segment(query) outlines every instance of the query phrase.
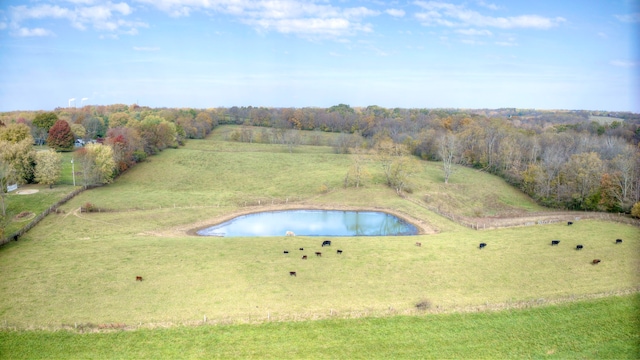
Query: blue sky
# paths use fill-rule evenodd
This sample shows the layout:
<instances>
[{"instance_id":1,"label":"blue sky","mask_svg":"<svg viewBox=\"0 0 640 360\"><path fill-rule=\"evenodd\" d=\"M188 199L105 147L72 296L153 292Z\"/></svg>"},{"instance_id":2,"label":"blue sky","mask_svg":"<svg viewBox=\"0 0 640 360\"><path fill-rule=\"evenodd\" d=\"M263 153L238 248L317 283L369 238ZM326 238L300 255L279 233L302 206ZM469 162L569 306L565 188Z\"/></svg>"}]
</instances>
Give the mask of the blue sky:
<instances>
[{"instance_id":1,"label":"blue sky","mask_svg":"<svg viewBox=\"0 0 640 360\"><path fill-rule=\"evenodd\" d=\"M227 0L70 0L66 1L26 0L22 1L0 0L0 111L23 110L46 110L73 105L139 104L154 107L189 107L200 108L242 106L290 107L327 107L338 104L412 108L495 108L578 109L640 112L640 0L430 1L269 0L265 1Z\"/></svg>"}]
</instances>

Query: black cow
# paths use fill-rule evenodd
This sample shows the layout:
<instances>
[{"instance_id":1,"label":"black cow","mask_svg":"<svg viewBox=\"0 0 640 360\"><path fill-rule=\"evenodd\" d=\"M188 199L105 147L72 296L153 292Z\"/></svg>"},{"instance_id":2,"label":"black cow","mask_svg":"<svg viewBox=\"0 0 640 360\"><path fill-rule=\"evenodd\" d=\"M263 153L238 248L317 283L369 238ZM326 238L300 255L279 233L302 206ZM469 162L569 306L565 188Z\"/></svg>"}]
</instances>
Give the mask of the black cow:
<instances>
[{"instance_id":1,"label":"black cow","mask_svg":"<svg viewBox=\"0 0 640 360\"><path fill-rule=\"evenodd\" d=\"M289 272L290 276L297 276L296 272L295 271L291 271Z\"/></svg>"},{"instance_id":2,"label":"black cow","mask_svg":"<svg viewBox=\"0 0 640 360\"><path fill-rule=\"evenodd\" d=\"M324 240L322 243L322 247L327 246L331 246L331 241L329 240Z\"/></svg>"},{"instance_id":3,"label":"black cow","mask_svg":"<svg viewBox=\"0 0 640 360\"><path fill-rule=\"evenodd\" d=\"M552 240L551 243L552 246L557 245L558 245L560 241L558 240Z\"/></svg>"},{"instance_id":4,"label":"black cow","mask_svg":"<svg viewBox=\"0 0 640 360\"><path fill-rule=\"evenodd\" d=\"M300 251L303 251L305 249L303 248L299 248Z\"/></svg>"},{"instance_id":5,"label":"black cow","mask_svg":"<svg viewBox=\"0 0 640 360\"><path fill-rule=\"evenodd\" d=\"M570 221L566 224L568 225L569 225L569 226L573 224L574 223Z\"/></svg>"},{"instance_id":6,"label":"black cow","mask_svg":"<svg viewBox=\"0 0 640 360\"><path fill-rule=\"evenodd\" d=\"M286 250L285 249L284 254L288 254L290 252Z\"/></svg>"},{"instance_id":7,"label":"black cow","mask_svg":"<svg viewBox=\"0 0 640 360\"><path fill-rule=\"evenodd\" d=\"M487 244L485 243L480 243L479 245L479 249L481 249L485 247L486 247Z\"/></svg>"},{"instance_id":8,"label":"black cow","mask_svg":"<svg viewBox=\"0 0 640 360\"><path fill-rule=\"evenodd\" d=\"M616 239L616 242L614 243L619 244L623 242L623 240L621 239Z\"/></svg>"},{"instance_id":9,"label":"black cow","mask_svg":"<svg viewBox=\"0 0 640 360\"><path fill-rule=\"evenodd\" d=\"M337 252L337 254L342 254L342 250L338 249Z\"/></svg>"},{"instance_id":10,"label":"black cow","mask_svg":"<svg viewBox=\"0 0 640 360\"><path fill-rule=\"evenodd\" d=\"M580 250L583 249L583 245L577 245L576 248L576 250Z\"/></svg>"}]
</instances>

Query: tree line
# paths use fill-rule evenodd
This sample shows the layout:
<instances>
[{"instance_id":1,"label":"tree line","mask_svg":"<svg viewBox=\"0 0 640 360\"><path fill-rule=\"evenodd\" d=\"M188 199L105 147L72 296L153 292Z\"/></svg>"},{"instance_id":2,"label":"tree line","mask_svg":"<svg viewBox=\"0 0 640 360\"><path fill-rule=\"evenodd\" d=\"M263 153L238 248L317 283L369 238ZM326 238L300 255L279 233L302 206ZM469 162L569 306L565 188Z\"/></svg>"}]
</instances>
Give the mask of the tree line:
<instances>
[{"instance_id":1,"label":"tree line","mask_svg":"<svg viewBox=\"0 0 640 360\"><path fill-rule=\"evenodd\" d=\"M240 107L201 109L150 108L136 105L115 104L106 106L86 106L82 108L60 108L50 112L12 112L0 114L0 178L12 177L17 183L46 182L55 174L55 161L55 152L37 156L32 144L46 144L58 151L70 150L76 138L89 143L77 153L84 169L83 184L106 183L135 164L169 147L177 147L189 139L205 138L218 124L245 125L233 134L233 140L287 144L290 150L303 140L298 130L315 130L312 134L325 132L340 133L333 144L337 152L350 153L361 163L365 150L375 153L384 165L388 184L400 193L410 190L411 163L417 159L442 161L444 182L455 181L455 164L477 168L502 177L546 206L571 209L628 212L640 199L640 115L626 112L548 111L525 109L409 109L372 106L357 108L342 104L326 108L290 108ZM360 184L362 164L358 162L348 174L344 182ZM310 144L317 144L318 136L306 136Z\"/></svg>"}]
</instances>

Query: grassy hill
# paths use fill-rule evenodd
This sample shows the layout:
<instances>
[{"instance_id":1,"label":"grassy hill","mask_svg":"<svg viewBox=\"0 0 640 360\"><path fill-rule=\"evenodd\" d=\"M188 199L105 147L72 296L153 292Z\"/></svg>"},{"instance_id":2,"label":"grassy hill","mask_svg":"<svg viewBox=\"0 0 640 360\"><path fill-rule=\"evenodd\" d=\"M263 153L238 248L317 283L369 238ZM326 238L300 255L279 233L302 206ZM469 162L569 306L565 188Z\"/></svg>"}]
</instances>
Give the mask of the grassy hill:
<instances>
[{"instance_id":1,"label":"grassy hill","mask_svg":"<svg viewBox=\"0 0 640 360\"><path fill-rule=\"evenodd\" d=\"M560 224L477 231L459 225L429 210L433 206L470 217L545 211L496 176L460 167L446 187L438 163L420 162L412 181L413 192L404 199L383 184L382 169L373 159L367 166L371 176L363 188L342 188L343 179L351 161L349 155L334 154L329 146L297 146L291 154L286 146L224 142L225 127L221 127L206 140L191 140L184 148L167 150L121 176L114 184L84 192L62 207L63 213L49 216L19 241L0 248L0 325L20 329L56 329L63 328L93 330L111 327L136 329L200 323L225 324L298 321L330 318L351 319L339 324L347 329L357 329L365 317L390 317L390 322L398 321L395 316L507 309L549 304L638 291L640 262L640 229L631 226L592 220L581 220L571 227ZM186 230L233 213L271 209L283 205L388 209L436 230L437 234L401 237L337 237L333 243L345 252L340 256L332 254L302 262L297 253L283 257L282 249L320 249L321 239L311 237L207 238L186 235ZM75 210L88 201L106 212L81 214ZM174 330L165 336L180 338L198 330ZM566 319L572 319L572 307L558 309ZM151 336L160 342L161 333L135 332L140 336ZM24 335L11 332L1 334L12 341ZM47 332L31 334L44 342L49 336ZM561 246L550 247L550 239L561 239ZM468 325L474 321L472 315L460 315ZM483 251L476 248L480 241L489 244ZM425 318L439 326L441 317ZM590 265L593 258L603 259L601 265ZM263 331L231 327L229 331ZM243 355L259 357L265 353L258 351ZM612 244L616 238L626 239L622 245ZM573 250L578 242L586 247L581 251ZM426 310L415 307L419 303L430 304ZM144 276L144 282L135 282L135 276ZM299 276L288 276L293 269Z\"/></svg>"}]
</instances>

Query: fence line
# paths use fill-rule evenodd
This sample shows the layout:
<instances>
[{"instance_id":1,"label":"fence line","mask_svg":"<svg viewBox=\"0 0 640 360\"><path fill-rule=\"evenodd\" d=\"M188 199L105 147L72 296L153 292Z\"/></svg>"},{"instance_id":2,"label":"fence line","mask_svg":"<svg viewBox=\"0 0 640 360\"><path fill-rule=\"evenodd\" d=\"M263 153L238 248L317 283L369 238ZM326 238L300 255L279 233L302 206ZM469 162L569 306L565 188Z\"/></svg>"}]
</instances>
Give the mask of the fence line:
<instances>
[{"instance_id":1,"label":"fence line","mask_svg":"<svg viewBox=\"0 0 640 360\"><path fill-rule=\"evenodd\" d=\"M93 188L98 186L84 186L80 188L73 191L51 206L38 215L33 219L26 225L19 230L14 233L10 235L6 236L0 240L0 246L4 245L12 240L16 241L23 235L38 224L39 222L52 212L57 211L58 207L62 205L77 195L88 189Z\"/></svg>"},{"instance_id":2,"label":"fence line","mask_svg":"<svg viewBox=\"0 0 640 360\"><path fill-rule=\"evenodd\" d=\"M490 217L480 218L469 218L444 211L438 207L426 205L417 200L408 199L412 202L452 221L469 228L479 230L522 226L543 225L567 221L575 221L583 219L598 219L626 224L638 227L640 227L640 220L631 218L625 214L618 214L598 212L578 212L574 211L560 212L540 212L515 215L511 217L503 218L494 218ZM543 219L534 219L536 218L545 218Z\"/></svg>"}]
</instances>

